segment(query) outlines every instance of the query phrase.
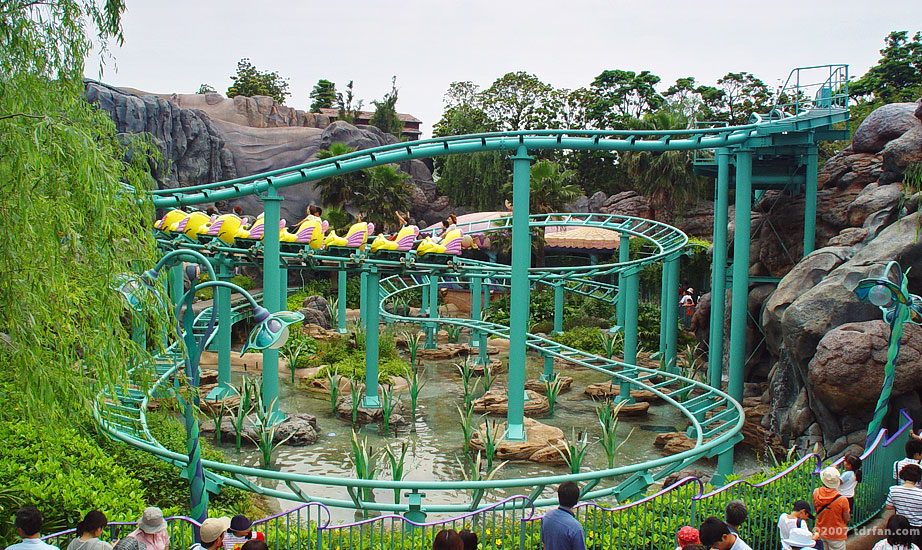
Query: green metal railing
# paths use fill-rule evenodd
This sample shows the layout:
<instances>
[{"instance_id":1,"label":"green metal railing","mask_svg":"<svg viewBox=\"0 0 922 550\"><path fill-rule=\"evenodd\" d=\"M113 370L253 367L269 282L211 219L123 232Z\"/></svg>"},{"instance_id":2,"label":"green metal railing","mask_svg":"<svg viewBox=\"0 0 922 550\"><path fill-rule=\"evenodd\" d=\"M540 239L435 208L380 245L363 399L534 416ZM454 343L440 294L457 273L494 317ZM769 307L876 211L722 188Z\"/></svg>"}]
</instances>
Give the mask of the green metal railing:
<instances>
[{"instance_id":1,"label":"green metal railing","mask_svg":"<svg viewBox=\"0 0 922 550\"><path fill-rule=\"evenodd\" d=\"M809 454L767 479L738 480L709 491L698 478L688 477L638 500L611 507L598 503L584 503L577 506L576 514L584 528L587 548L614 550L671 548L675 541L675 533L684 525L698 526L708 516L721 517L729 500L740 499L747 505L749 516L740 533L752 548L777 548L780 544L776 521L782 513L790 512L793 502L800 499L811 500L812 491L820 486L818 474L823 464L815 454ZM420 550L431 548L431 539L441 529L468 529L477 534L482 548L540 550L540 523L543 516L536 513L532 500L524 496L514 496L477 510L453 517L426 522L414 522L401 515L387 515L339 525L331 525L329 512L322 503L310 503L254 522L254 528L266 535L269 547L275 550L342 550L349 548ZM892 463L903 457L904 446L910 435L912 420L903 412L904 424L892 437L883 429L870 448L863 453L863 481L857 485L850 529L860 527L875 517L884 507L889 487L893 484ZM181 550L191 545L193 520L182 516L167 519L172 549ZM115 540L134 529L134 523L111 523L107 530L108 539ZM62 547L74 533L73 529L43 537L46 541Z\"/></svg>"}]
</instances>

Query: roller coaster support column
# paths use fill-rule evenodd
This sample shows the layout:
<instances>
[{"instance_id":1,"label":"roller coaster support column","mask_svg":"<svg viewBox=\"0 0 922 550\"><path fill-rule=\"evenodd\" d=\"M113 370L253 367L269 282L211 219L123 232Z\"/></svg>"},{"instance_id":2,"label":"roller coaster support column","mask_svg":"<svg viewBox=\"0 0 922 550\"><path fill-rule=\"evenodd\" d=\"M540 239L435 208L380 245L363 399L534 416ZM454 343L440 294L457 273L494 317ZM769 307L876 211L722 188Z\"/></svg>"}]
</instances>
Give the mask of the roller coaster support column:
<instances>
[{"instance_id":1,"label":"roller coaster support column","mask_svg":"<svg viewBox=\"0 0 922 550\"><path fill-rule=\"evenodd\" d=\"M471 277L471 319L478 321L482 319L483 285L483 277ZM471 335L471 342L472 350L477 349L477 357L474 362L475 365L485 365L487 361L486 348L486 334L481 331L474 329Z\"/></svg>"},{"instance_id":2,"label":"roller coaster support column","mask_svg":"<svg viewBox=\"0 0 922 550\"><path fill-rule=\"evenodd\" d=\"M429 317L430 321L426 329L426 336L425 349L436 349L438 337L437 332L437 325L434 320L438 317L438 277L435 273L429 276L428 298L429 310Z\"/></svg>"},{"instance_id":3,"label":"roller coaster support column","mask_svg":"<svg viewBox=\"0 0 922 550\"><path fill-rule=\"evenodd\" d=\"M174 306L178 306L185 291L184 288L184 280L183 265L181 261L168 269L168 279L170 303Z\"/></svg>"},{"instance_id":4,"label":"roller coaster support column","mask_svg":"<svg viewBox=\"0 0 922 550\"><path fill-rule=\"evenodd\" d=\"M663 363L667 372L678 373L677 362L678 305L679 265L679 255L667 259L663 265L665 285L664 291L665 295L665 307L660 314L665 320L665 330L663 356Z\"/></svg>"},{"instance_id":5,"label":"roller coaster support column","mask_svg":"<svg viewBox=\"0 0 922 550\"><path fill-rule=\"evenodd\" d=\"M279 239L280 205L282 198L278 194L270 179L270 184L264 196L261 197L264 205L264 216L263 301L263 306L271 313L284 310L281 292L280 246ZM279 394L279 349L263 349L262 380L262 395L264 406L273 408L272 414L274 419L281 421L284 417L277 407L277 398Z\"/></svg>"},{"instance_id":6,"label":"roller coaster support column","mask_svg":"<svg viewBox=\"0 0 922 550\"><path fill-rule=\"evenodd\" d=\"M337 314L337 332L344 335L346 332L346 309L347 301L346 297L347 277L347 273L345 269L340 269L338 273L337 304L338 311Z\"/></svg>"},{"instance_id":7,"label":"roller coaster support column","mask_svg":"<svg viewBox=\"0 0 922 550\"><path fill-rule=\"evenodd\" d=\"M718 173L715 188L715 201L713 239L711 302L708 345L708 384L717 389L721 388L723 360L724 328L726 288L727 239L729 180L729 150L719 148L716 153L717 159Z\"/></svg>"},{"instance_id":8,"label":"roller coaster support column","mask_svg":"<svg viewBox=\"0 0 922 550\"><path fill-rule=\"evenodd\" d=\"M378 391L379 332L380 275L376 267L372 267L370 272L368 272L365 286L366 292L364 303L369 306L365 316L366 326L366 342L365 365L366 375L365 384L366 388L362 406L366 408L379 408L381 404Z\"/></svg>"},{"instance_id":9,"label":"roller coaster support column","mask_svg":"<svg viewBox=\"0 0 922 550\"><path fill-rule=\"evenodd\" d=\"M619 295L625 295L627 298L625 306L624 317L623 361L628 364L636 366L638 339L638 307L639 285L639 268L630 267L624 274L624 288L619 290ZM633 400L630 396L631 384L625 381L620 381L619 399L632 404ZM632 374L632 370L627 368L624 374Z\"/></svg>"},{"instance_id":10,"label":"roller coaster support column","mask_svg":"<svg viewBox=\"0 0 922 550\"><path fill-rule=\"evenodd\" d=\"M359 320L361 324L365 324L367 321L367 312L369 308L366 301L368 293L367 288L368 283L367 278L367 273L363 271L360 275L360 305Z\"/></svg>"},{"instance_id":11,"label":"roller coaster support column","mask_svg":"<svg viewBox=\"0 0 922 550\"><path fill-rule=\"evenodd\" d=\"M222 285L213 288L214 301L212 306L217 308L218 319L217 333L215 339L218 357L218 385L208 394L207 399L222 399L230 392L231 376L231 289ZM218 280L229 281L233 278L233 270L223 261L218 264Z\"/></svg>"},{"instance_id":12,"label":"roller coaster support column","mask_svg":"<svg viewBox=\"0 0 922 550\"><path fill-rule=\"evenodd\" d=\"M564 288L563 283L559 283L554 286L554 317L553 334L559 334L563 331L562 327L564 311Z\"/></svg>"},{"instance_id":13,"label":"roller coaster support column","mask_svg":"<svg viewBox=\"0 0 922 550\"><path fill-rule=\"evenodd\" d=\"M531 241L529 232L530 178L530 167L532 159L528 154L524 145L519 145L516 155L512 157L513 167L513 202L511 287L510 304L510 340L508 385L507 440L521 441L526 439L524 424L524 390L526 359L526 335L530 304L528 272L531 262Z\"/></svg>"},{"instance_id":14,"label":"roller coaster support column","mask_svg":"<svg viewBox=\"0 0 922 550\"><path fill-rule=\"evenodd\" d=\"M618 272L618 300L616 306L616 316L617 324L623 328L625 325L625 312L628 296L624 291L625 279L625 274L622 272ZM623 263L629 261L629 251L630 237L628 233L621 232L619 242L619 263ZM630 222L626 222L625 226L630 228Z\"/></svg>"},{"instance_id":15,"label":"roller coaster support column","mask_svg":"<svg viewBox=\"0 0 922 550\"><path fill-rule=\"evenodd\" d=\"M805 186L805 210L804 233L804 249L803 256L805 257L813 251L815 246L817 199L818 159L818 152L815 144L810 146L807 155L806 163Z\"/></svg>"},{"instance_id":16,"label":"roller coaster support column","mask_svg":"<svg viewBox=\"0 0 922 550\"><path fill-rule=\"evenodd\" d=\"M752 151L748 149L740 149L736 155L735 224L732 276L732 295L730 341L729 376L727 393L739 403L743 403L744 375L746 356L746 334L748 311L748 295L750 248L751 198L752 166ZM733 473L733 449L731 448L718 456L718 476L725 476Z\"/></svg>"},{"instance_id":17,"label":"roller coaster support column","mask_svg":"<svg viewBox=\"0 0 922 550\"><path fill-rule=\"evenodd\" d=\"M427 291L421 287L421 306L419 312L420 315L428 315L429 307L429 296ZM428 282L428 276L423 276L421 283L422 282Z\"/></svg>"}]
</instances>

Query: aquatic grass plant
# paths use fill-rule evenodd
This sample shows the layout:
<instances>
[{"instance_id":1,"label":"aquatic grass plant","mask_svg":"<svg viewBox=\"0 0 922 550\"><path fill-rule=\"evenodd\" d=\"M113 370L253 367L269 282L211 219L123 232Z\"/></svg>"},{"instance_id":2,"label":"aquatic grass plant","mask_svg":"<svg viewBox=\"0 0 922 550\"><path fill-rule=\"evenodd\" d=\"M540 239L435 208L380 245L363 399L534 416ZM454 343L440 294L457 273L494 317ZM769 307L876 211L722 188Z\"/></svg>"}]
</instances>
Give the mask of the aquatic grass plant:
<instances>
[{"instance_id":1,"label":"aquatic grass plant","mask_svg":"<svg viewBox=\"0 0 922 550\"><path fill-rule=\"evenodd\" d=\"M338 298L331 298L327 300L327 310L330 315L331 321L331 326L335 329L338 325L338 318L339 310L338 306L339 302Z\"/></svg>"},{"instance_id":2,"label":"aquatic grass plant","mask_svg":"<svg viewBox=\"0 0 922 550\"><path fill-rule=\"evenodd\" d=\"M559 373L555 373L554 378L550 380L544 380L545 396L548 402L549 409L548 414L551 415L553 414L557 398L561 390L562 384L562 380Z\"/></svg>"},{"instance_id":3,"label":"aquatic grass plant","mask_svg":"<svg viewBox=\"0 0 922 550\"><path fill-rule=\"evenodd\" d=\"M411 367L415 367L417 359L418 351L421 345L424 336L418 331L405 330L401 332L401 336L407 346L408 352L410 356L410 361L409 363Z\"/></svg>"},{"instance_id":4,"label":"aquatic grass plant","mask_svg":"<svg viewBox=\"0 0 922 550\"><path fill-rule=\"evenodd\" d=\"M395 397L393 387L388 385L379 385L380 398L382 410L382 422L383 431L386 435L390 428L390 419L395 407L399 403L399 399L395 401Z\"/></svg>"},{"instance_id":5,"label":"aquatic grass plant","mask_svg":"<svg viewBox=\"0 0 922 550\"><path fill-rule=\"evenodd\" d=\"M333 367L333 368L326 370L325 377L329 387L330 393L330 398L331 412L335 415L339 398L341 377L337 368Z\"/></svg>"},{"instance_id":6,"label":"aquatic grass plant","mask_svg":"<svg viewBox=\"0 0 922 550\"><path fill-rule=\"evenodd\" d=\"M352 449L352 461L354 470L357 478L365 480L371 480L375 479L378 469L378 460L380 451L376 452L372 446L368 443L367 436L363 435L361 437L352 429L351 443ZM363 500L369 501L373 499L373 488L369 487L358 488L360 492Z\"/></svg>"},{"instance_id":7,"label":"aquatic grass plant","mask_svg":"<svg viewBox=\"0 0 922 550\"><path fill-rule=\"evenodd\" d=\"M605 331L598 334L598 339L605 353L607 358L611 360L616 353L622 349L622 336L620 332L612 334L612 333Z\"/></svg>"},{"instance_id":8,"label":"aquatic grass plant","mask_svg":"<svg viewBox=\"0 0 922 550\"><path fill-rule=\"evenodd\" d=\"M556 445L552 445L562 457L565 461L570 469L570 474L578 474L581 469L585 454L590 444L588 436L588 432L581 432L577 433L574 427L571 431L571 438L565 441L565 445L562 449Z\"/></svg>"},{"instance_id":9,"label":"aquatic grass plant","mask_svg":"<svg viewBox=\"0 0 922 550\"><path fill-rule=\"evenodd\" d=\"M356 425L358 418L358 411L360 403L360 398L364 385L357 380L353 379L350 382L351 404L352 423Z\"/></svg>"},{"instance_id":10,"label":"aquatic grass plant","mask_svg":"<svg viewBox=\"0 0 922 550\"><path fill-rule=\"evenodd\" d=\"M214 436L215 443L219 443L221 439L221 425L224 417L228 410L226 402L223 398L217 398L210 401L206 399L203 402L203 406L199 409L206 413L213 423L215 431Z\"/></svg>"},{"instance_id":11,"label":"aquatic grass plant","mask_svg":"<svg viewBox=\"0 0 922 550\"><path fill-rule=\"evenodd\" d=\"M498 378L498 374L492 365L492 362L488 361L483 367L483 378L484 392L488 392Z\"/></svg>"},{"instance_id":12,"label":"aquatic grass plant","mask_svg":"<svg viewBox=\"0 0 922 550\"><path fill-rule=\"evenodd\" d=\"M402 481L406 477L405 464L406 456L408 449L408 444L404 440L400 445L399 454L391 449L389 445L384 446L384 453L388 460L390 466L391 476L393 481ZM394 504L400 504L400 489L394 488Z\"/></svg>"},{"instance_id":13,"label":"aquatic grass plant","mask_svg":"<svg viewBox=\"0 0 922 550\"><path fill-rule=\"evenodd\" d=\"M235 434L235 450L238 454L241 449L242 438L246 420L248 416L253 410L253 397L250 391L251 387L248 379L244 378L240 386L231 385L230 388L239 398L239 403L230 417Z\"/></svg>"},{"instance_id":14,"label":"aquatic grass plant","mask_svg":"<svg viewBox=\"0 0 922 550\"><path fill-rule=\"evenodd\" d=\"M472 380L473 374L473 368L471 363L469 355L455 365L461 377L465 409L469 409L472 407L473 399L473 394L476 390L477 382Z\"/></svg>"},{"instance_id":15,"label":"aquatic grass plant","mask_svg":"<svg viewBox=\"0 0 922 550\"><path fill-rule=\"evenodd\" d=\"M485 449L485 453L488 471L493 469L493 463L497 447L500 441L506 437L507 430L501 430L501 423L496 420L489 420L484 422L479 426L478 431Z\"/></svg>"},{"instance_id":16,"label":"aquatic grass plant","mask_svg":"<svg viewBox=\"0 0 922 550\"><path fill-rule=\"evenodd\" d=\"M267 469L271 465L272 456L276 449L293 437L293 432L286 437L276 441L280 424L276 420L273 413L279 397L274 398L268 405L263 402L261 384L256 380L251 379L249 382L251 386L250 391L254 401L256 422L250 420L252 427L255 432L255 438L245 434L259 449L262 468Z\"/></svg>"},{"instance_id":17,"label":"aquatic grass plant","mask_svg":"<svg viewBox=\"0 0 922 550\"><path fill-rule=\"evenodd\" d=\"M470 449L470 442L473 431L473 407L463 408L459 405L456 405L460 418L460 426L462 430L464 452L468 453Z\"/></svg>"},{"instance_id":18,"label":"aquatic grass plant","mask_svg":"<svg viewBox=\"0 0 922 550\"><path fill-rule=\"evenodd\" d=\"M295 372L298 367L299 359L303 354L315 352L317 348L316 341L305 334L301 329L291 331L289 338L279 350L280 355L284 358L290 371L290 381L293 385L295 381Z\"/></svg>"},{"instance_id":19,"label":"aquatic grass plant","mask_svg":"<svg viewBox=\"0 0 922 550\"><path fill-rule=\"evenodd\" d=\"M465 481L491 481L495 476L509 461L504 461L492 467L487 467L484 472L484 461L482 452L478 450L474 456L466 455L468 460L464 461L457 457L455 458L460 470ZM487 491L483 489L473 489L471 493L472 501L472 507L475 508Z\"/></svg>"},{"instance_id":20,"label":"aquatic grass plant","mask_svg":"<svg viewBox=\"0 0 922 550\"><path fill-rule=\"evenodd\" d=\"M598 404L595 410L602 432L600 439L600 443L607 457L608 468L614 468L614 460L618 450L627 442L633 433L633 428L625 439L619 442L616 436L616 432L618 424L618 416L626 401L621 401L616 404L610 399L606 399Z\"/></svg>"},{"instance_id":21,"label":"aquatic grass plant","mask_svg":"<svg viewBox=\"0 0 922 550\"><path fill-rule=\"evenodd\" d=\"M413 365L408 365L405 372L405 376L407 380L410 399L411 416L410 423L412 432L416 431L415 423L418 404L418 399L421 392L426 383L422 378L425 374L425 368L416 369Z\"/></svg>"},{"instance_id":22,"label":"aquatic grass plant","mask_svg":"<svg viewBox=\"0 0 922 550\"><path fill-rule=\"evenodd\" d=\"M462 328L458 325L448 324L445 328L447 334L448 342L451 343L457 344L459 341Z\"/></svg>"}]
</instances>

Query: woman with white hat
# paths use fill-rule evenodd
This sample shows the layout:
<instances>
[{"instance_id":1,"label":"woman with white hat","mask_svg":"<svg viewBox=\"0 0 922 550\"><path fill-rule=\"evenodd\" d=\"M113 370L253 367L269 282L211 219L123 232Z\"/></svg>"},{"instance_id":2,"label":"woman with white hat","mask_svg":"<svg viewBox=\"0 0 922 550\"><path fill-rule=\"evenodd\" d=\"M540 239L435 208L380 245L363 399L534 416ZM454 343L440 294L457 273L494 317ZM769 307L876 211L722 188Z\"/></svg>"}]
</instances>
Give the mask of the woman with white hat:
<instances>
[{"instance_id":1,"label":"woman with white hat","mask_svg":"<svg viewBox=\"0 0 922 550\"><path fill-rule=\"evenodd\" d=\"M169 546L170 538L166 531L167 525L160 507L147 507L138 521L138 528L127 536L134 538L145 545L146 550L166 550Z\"/></svg>"}]
</instances>

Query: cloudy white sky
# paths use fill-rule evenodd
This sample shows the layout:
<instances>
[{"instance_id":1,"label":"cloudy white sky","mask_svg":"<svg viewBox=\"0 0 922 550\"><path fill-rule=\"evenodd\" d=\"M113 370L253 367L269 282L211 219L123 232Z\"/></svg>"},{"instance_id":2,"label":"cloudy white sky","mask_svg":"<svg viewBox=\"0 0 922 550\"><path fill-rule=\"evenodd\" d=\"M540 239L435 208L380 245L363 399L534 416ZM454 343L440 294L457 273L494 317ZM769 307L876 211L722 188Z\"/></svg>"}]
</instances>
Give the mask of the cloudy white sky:
<instances>
[{"instance_id":1,"label":"cloudy white sky","mask_svg":"<svg viewBox=\"0 0 922 550\"><path fill-rule=\"evenodd\" d=\"M667 85L679 77L692 76L709 85L728 72L749 71L774 86L797 66L847 62L853 75L860 75L877 61L884 37L890 30L922 30L922 4L917 0L840 0L833 2L723 0L719 1L529 0L353 0L349 1L127 0L124 47L111 49L115 59L106 66L102 81L159 93L194 93L203 82L225 93L238 60L247 56L261 70L273 70L288 78L292 94L285 104L307 110L310 90L319 78L333 80L339 88L354 79L356 95L367 103L389 91L392 74L397 76L399 92L398 111L411 113L422 120L425 137L442 114L442 97L451 81L470 80L485 88L505 72L524 70L557 87L584 87L604 69L651 70ZM87 63L87 77L96 78L99 60L95 55Z\"/></svg>"}]
</instances>

